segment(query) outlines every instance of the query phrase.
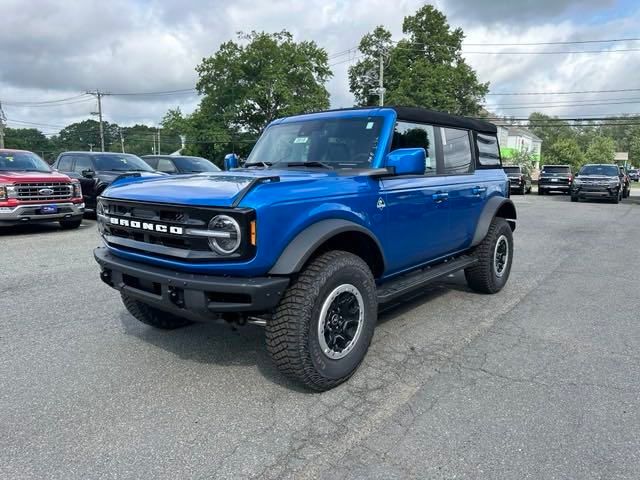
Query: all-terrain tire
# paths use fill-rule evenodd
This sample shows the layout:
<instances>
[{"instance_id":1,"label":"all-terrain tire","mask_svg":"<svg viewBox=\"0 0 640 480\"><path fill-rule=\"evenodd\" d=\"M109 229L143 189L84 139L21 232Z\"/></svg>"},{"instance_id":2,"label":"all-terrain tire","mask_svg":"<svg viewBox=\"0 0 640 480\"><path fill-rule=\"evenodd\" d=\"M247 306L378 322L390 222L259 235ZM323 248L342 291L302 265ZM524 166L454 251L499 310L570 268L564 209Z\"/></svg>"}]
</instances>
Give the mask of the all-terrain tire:
<instances>
[{"instance_id":1,"label":"all-terrain tire","mask_svg":"<svg viewBox=\"0 0 640 480\"><path fill-rule=\"evenodd\" d=\"M511 229L505 218L495 217L492 222L485 237L481 243L475 248L474 253L478 261L471 267L465 269L465 276L470 288L478 292L492 294L499 292L506 283L509 277L513 258L513 237ZM502 269L499 273L496 266L497 244L500 240L501 245L506 241L507 249L507 255Z\"/></svg>"},{"instance_id":2,"label":"all-terrain tire","mask_svg":"<svg viewBox=\"0 0 640 480\"><path fill-rule=\"evenodd\" d=\"M372 339L377 318L377 298L375 282L370 268L359 256L343 251L331 251L321 255L308 264L285 293L272 317L266 324L266 341L267 349L275 365L285 375L308 388L319 391L331 389L350 378L364 358ZM358 304L357 312L363 314L357 324L361 326L360 333L353 336L350 349L343 348L344 356L340 358L331 358L332 351L327 344L321 345L326 339L323 326L328 324L331 310L340 297L331 298L339 289L352 287L359 293L362 307ZM357 293L345 292L350 295L357 300Z\"/></svg>"},{"instance_id":3,"label":"all-terrain tire","mask_svg":"<svg viewBox=\"0 0 640 480\"><path fill-rule=\"evenodd\" d=\"M168 330L174 329L186 326L192 323L190 320L176 316L167 312L162 311L136 300L123 293L121 295L123 303L130 314L143 323L156 328Z\"/></svg>"},{"instance_id":4,"label":"all-terrain tire","mask_svg":"<svg viewBox=\"0 0 640 480\"><path fill-rule=\"evenodd\" d=\"M77 220L62 220L59 222L62 229L67 230L75 229L79 228L82 222L82 218Z\"/></svg>"},{"instance_id":5,"label":"all-terrain tire","mask_svg":"<svg viewBox=\"0 0 640 480\"><path fill-rule=\"evenodd\" d=\"M615 204L619 204L622 200L622 191L618 192L616 196L612 199L612 202Z\"/></svg>"}]
</instances>

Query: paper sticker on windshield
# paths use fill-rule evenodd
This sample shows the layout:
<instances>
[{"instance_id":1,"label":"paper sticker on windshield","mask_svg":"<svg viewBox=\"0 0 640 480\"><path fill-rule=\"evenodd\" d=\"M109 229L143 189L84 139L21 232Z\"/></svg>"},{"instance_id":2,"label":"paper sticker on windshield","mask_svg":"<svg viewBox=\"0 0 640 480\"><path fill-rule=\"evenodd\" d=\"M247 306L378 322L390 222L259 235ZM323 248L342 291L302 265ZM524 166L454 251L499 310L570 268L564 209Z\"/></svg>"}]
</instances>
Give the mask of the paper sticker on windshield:
<instances>
[{"instance_id":1,"label":"paper sticker on windshield","mask_svg":"<svg viewBox=\"0 0 640 480\"><path fill-rule=\"evenodd\" d=\"M366 126L367 131L368 130L373 128L374 122L368 122Z\"/></svg>"},{"instance_id":2,"label":"paper sticker on windshield","mask_svg":"<svg viewBox=\"0 0 640 480\"><path fill-rule=\"evenodd\" d=\"M307 143L308 139L308 137L296 137L294 141L295 144L303 144Z\"/></svg>"}]
</instances>

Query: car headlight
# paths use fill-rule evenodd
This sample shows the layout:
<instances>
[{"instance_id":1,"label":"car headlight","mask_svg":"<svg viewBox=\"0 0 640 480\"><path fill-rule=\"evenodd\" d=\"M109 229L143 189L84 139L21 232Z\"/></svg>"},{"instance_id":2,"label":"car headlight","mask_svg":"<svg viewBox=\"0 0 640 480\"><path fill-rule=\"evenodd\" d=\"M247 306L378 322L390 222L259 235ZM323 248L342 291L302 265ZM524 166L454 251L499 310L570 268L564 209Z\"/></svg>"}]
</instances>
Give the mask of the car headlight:
<instances>
[{"instance_id":1,"label":"car headlight","mask_svg":"<svg viewBox=\"0 0 640 480\"><path fill-rule=\"evenodd\" d=\"M7 195L7 189L6 185L2 184L0 184L0 202L1 200L5 200L8 198Z\"/></svg>"},{"instance_id":2,"label":"car headlight","mask_svg":"<svg viewBox=\"0 0 640 480\"><path fill-rule=\"evenodd\" d=\"M609 183L609 187L614 188L618 187L619 186L619 182L618 181L614 181Z\"/></svg>"},{"instance_id":3,"label":"car headlight","mask_svg":"<svg viewBox=\"0 0 640 480\"><path fill-rule=\"evenodd\" d=\"M574 178L573 182L575 185L579 185L582 184L582 180L578 179L579 178Z\"/></svg>"},{"instance_id":4,"label":"car headlight","mask_svg":"<svg viewBox=\"0 0 640 480\"><path fill-rule=\"evenodd\" d=\"M208 241L210 248L217 253L221 255L231 255L240 247L242 238L240 226L235 219L227 215L217 215L210 220L208 225L208 229L210 233Z\"/></svg>"},{"instance_id":5,"label":"car headlight","mask_svg":"<svg viewBox=\"0 0 640 480\"><path fill-rule=\"evenodd\" d=\"M81 185L79 181L75 181L73 182L72 183L72 193L73 198L80 198L83 196L82 191Z\"/></svg>"}]
</instances>

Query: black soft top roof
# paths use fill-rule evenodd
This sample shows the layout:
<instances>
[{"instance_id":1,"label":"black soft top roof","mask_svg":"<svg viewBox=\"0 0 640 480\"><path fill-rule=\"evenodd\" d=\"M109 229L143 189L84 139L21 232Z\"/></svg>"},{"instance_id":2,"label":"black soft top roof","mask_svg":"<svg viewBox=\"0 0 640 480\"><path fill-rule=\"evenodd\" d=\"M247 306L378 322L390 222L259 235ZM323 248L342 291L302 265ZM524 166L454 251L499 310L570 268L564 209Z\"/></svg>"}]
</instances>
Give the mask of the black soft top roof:
<instances>
[{"instance_id":1,"label":"black soft top roof","mask_svg":"<svg viewBox=\"0 0 640 480\"><path fill-rule=\"evenodd\" d=\"M396 111L398 120L402 120L415 122L435 124L443 126L473 130L483 133L493 134L497 134L497 127L493 124L482 120L471 118L453 115L437 111L416 107L405 107L389 107Z\"/></svg>"}]
</instances>

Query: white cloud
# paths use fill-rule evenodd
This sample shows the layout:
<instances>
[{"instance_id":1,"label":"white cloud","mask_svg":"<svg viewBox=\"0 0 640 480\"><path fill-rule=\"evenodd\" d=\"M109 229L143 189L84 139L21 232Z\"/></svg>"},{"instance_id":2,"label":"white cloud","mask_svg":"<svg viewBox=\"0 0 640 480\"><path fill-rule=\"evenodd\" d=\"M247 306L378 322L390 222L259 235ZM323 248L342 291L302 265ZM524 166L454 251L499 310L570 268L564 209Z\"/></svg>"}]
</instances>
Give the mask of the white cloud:
<instances>
[{"instance_id":1,"label":"white cloud","mask_svg":"<svg viewBox=\"0 0 640 480\"><path fill-rule=\"evenodd\" d=\"M363 35L382 23L399 39L403 18L423 4L422 0L332 0L284 0L269 2L241 0L231 3L219 1L127 0L69 2L61 0L3 0L3 27L0 31L0 100L7 102L55 99L98 88L113 92L162 91L195 86L195 66L206 56L213 54L222 42L234 38L237 31L291 31L297 40L314 40L332 55L356 46ZM446 13L452 26L463 26L469 43L497 43L633 36L640 19L640 11L614 15L610 1L545 0L520 2L477 0L438 0L435 4ZM490 81L492 91L598 90L630 87L632 72L640 67L640 52L630 54L515 56L466 55L469 62L477 71L481 81ZM157 123L169 107L181 106L187 113L197 106L197 96L143 98L105 97L105 119L123 124ZM92 101L62 107L22 108L6 104L7 117L40 123L65 124L85 118L96 108ZM348 91L347 71L351 57L344 55L332 59L334 75L328 85L334 107L350 106L353 98ZM488 97L489 103L496 104L554 101L558 97ZM590 45L582 48L625 48L624 43L612 46ZM639 110L631 103L614 109L621 111ZM572 113L578 110L544 110L555 114ZM503 110L517 115L528 114L527 110ZM589 111L604 112L605 107L589 107ZM533 50L552 47L529 47ZM50 132L55 127L42 127ZM526 47L507 47L513 50Z\"/></svg>"}]
</instances>

